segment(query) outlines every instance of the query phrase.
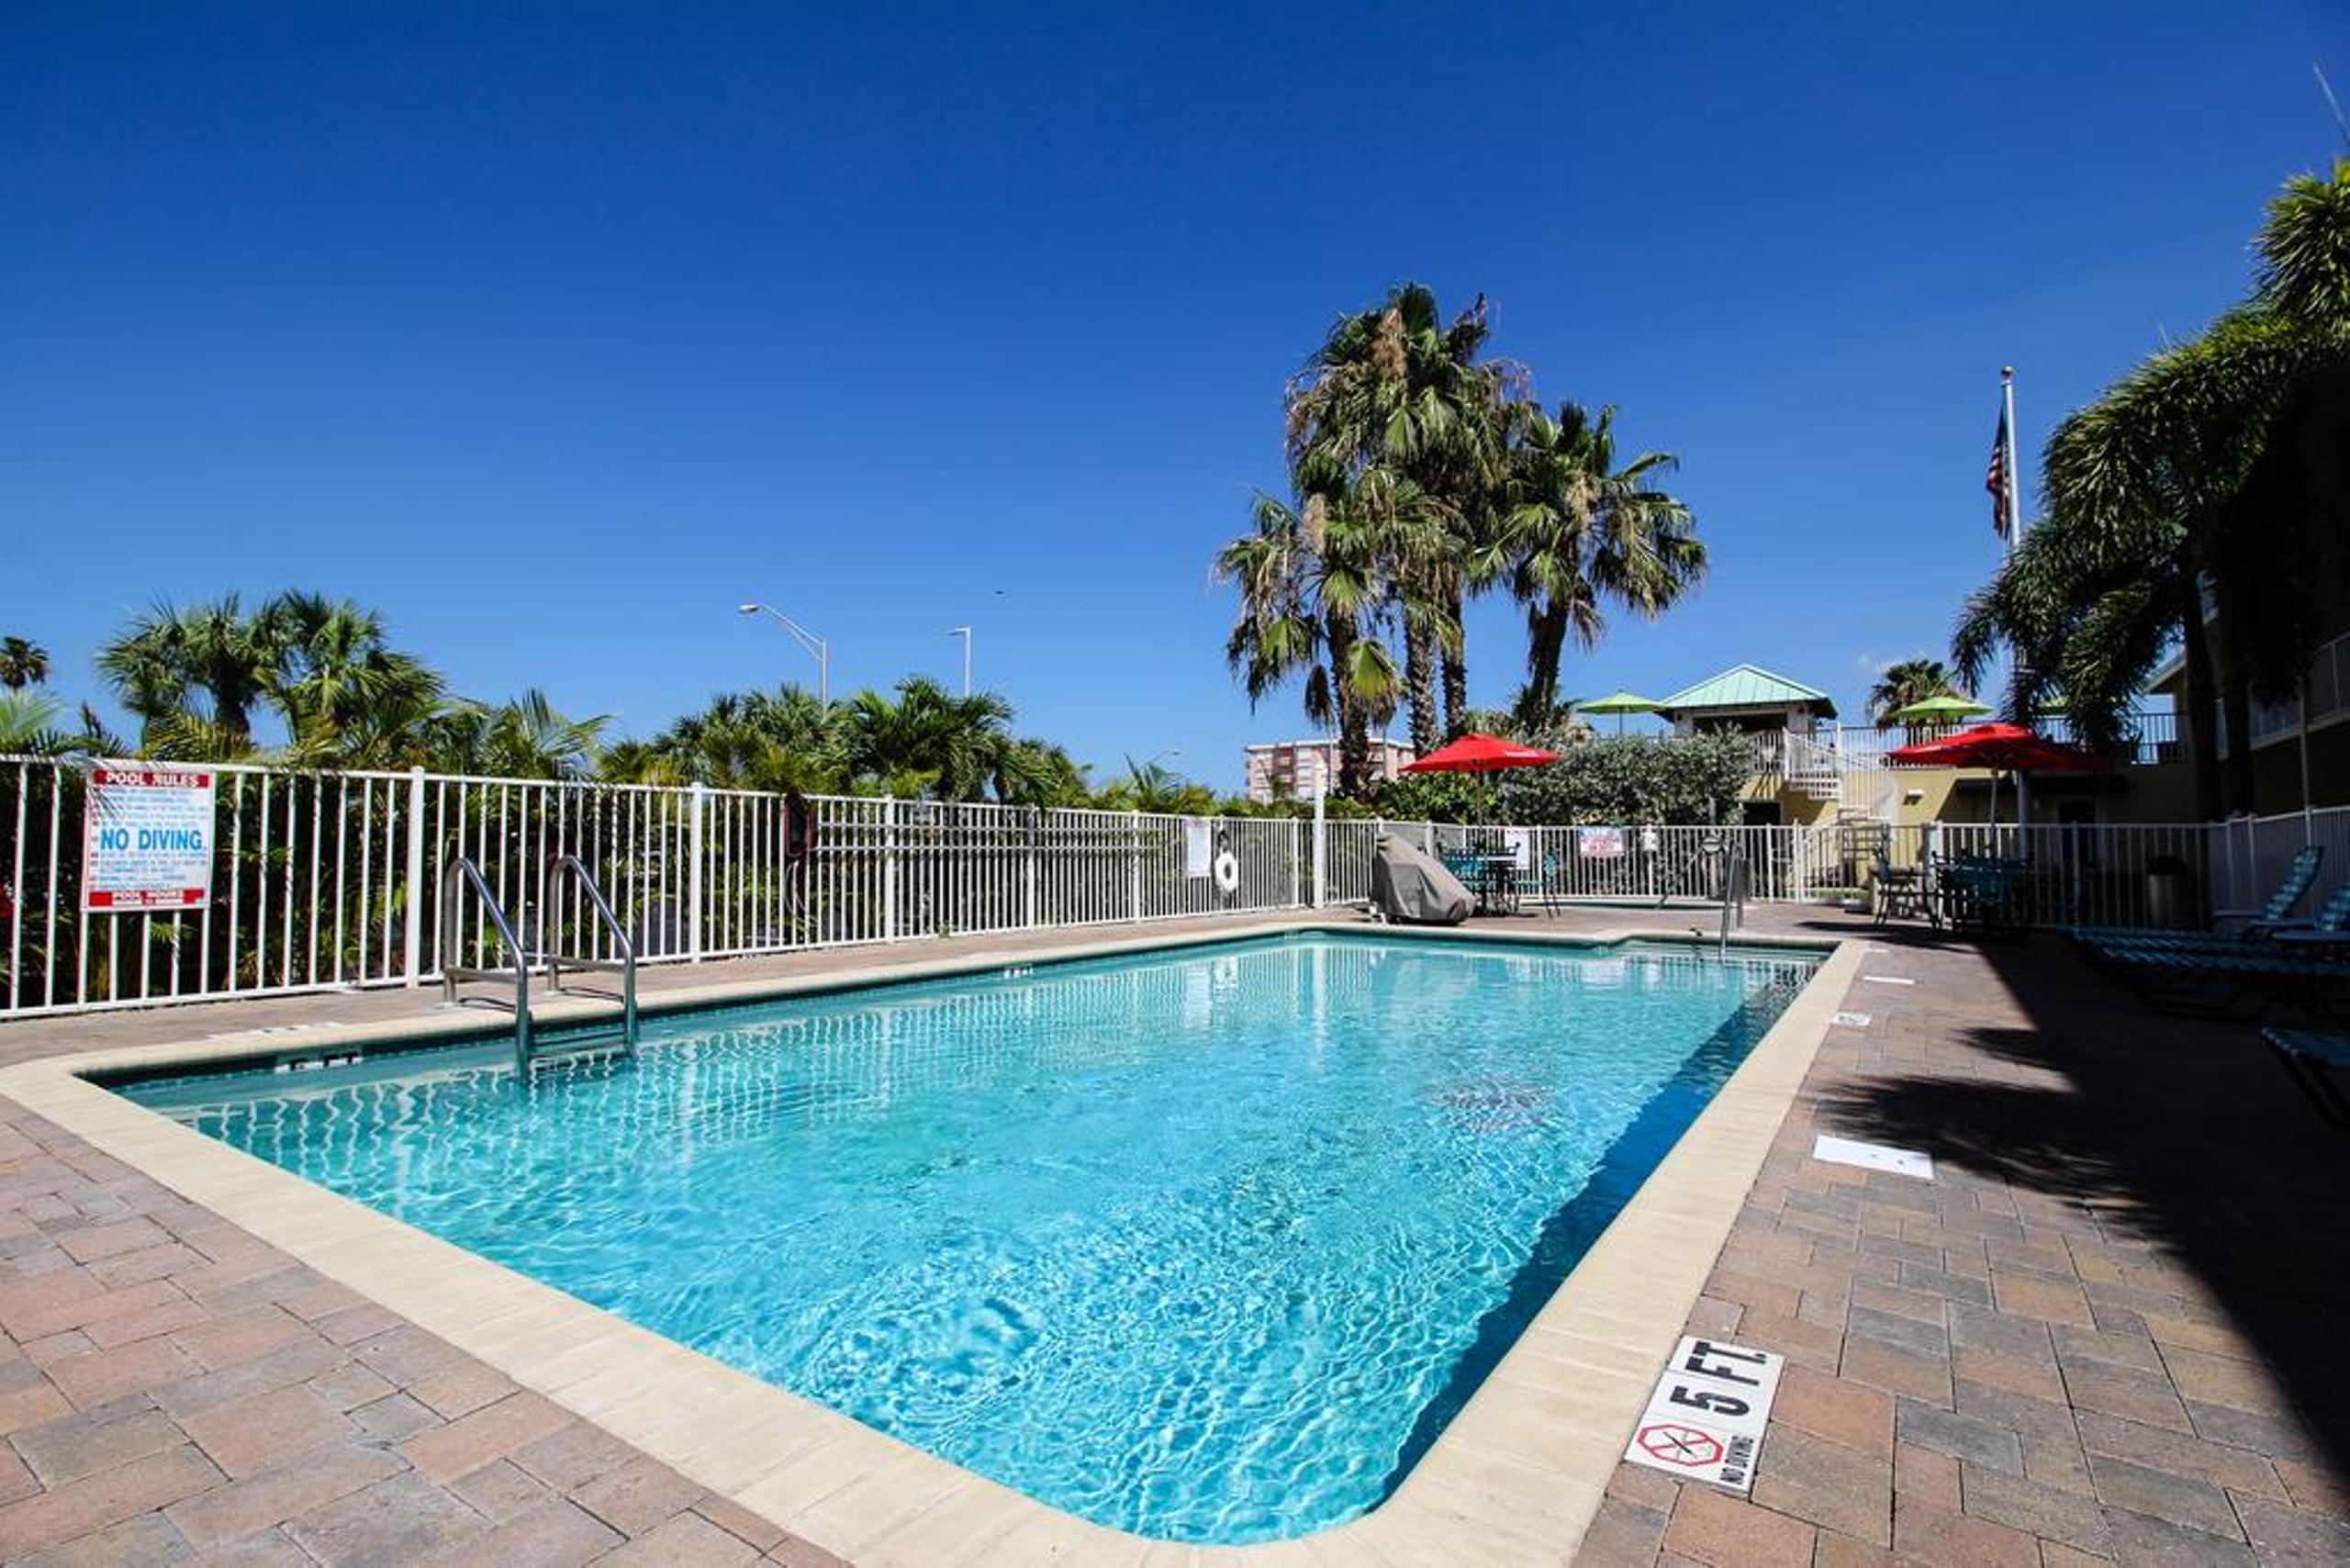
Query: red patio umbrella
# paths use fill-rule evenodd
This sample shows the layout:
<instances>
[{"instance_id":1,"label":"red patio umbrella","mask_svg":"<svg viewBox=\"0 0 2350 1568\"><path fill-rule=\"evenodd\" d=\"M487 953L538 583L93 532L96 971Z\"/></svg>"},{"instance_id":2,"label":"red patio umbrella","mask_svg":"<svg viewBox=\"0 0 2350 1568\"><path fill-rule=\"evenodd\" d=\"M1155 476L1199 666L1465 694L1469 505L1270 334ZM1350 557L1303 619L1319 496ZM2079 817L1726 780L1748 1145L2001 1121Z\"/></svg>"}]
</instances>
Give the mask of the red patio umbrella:
<instances>
[{"instance_id":1,"label":"red patio umbrella","mask_svg":"<svg viewBox=\"0 0 2350 1568\"><path fill-rule=\"evenodd\" d=\"M1973 726L1952 734L1897 748L1886 754L1887 760L1897 765L1987 768L1995 772L1992 819L1996 822L1997 772L2084 772L2103 770L2110 764L2093 753L2047 739L2024 727L1995 722Z\"/></svg>"},{"instance_id":2,"label":"red patio umbrella","mask_svg":"<svg viewBox=\"0 0 2350 1568\"><path fill-rule=\"evenodd\" d=\"M1886 755L1896 764L1917 766L1978 767L2009 771L2096 771L2108 767L2105 759L2079 748L2052 741L2020 726L1998 722L1977 724L1952 734L1897 748Z\"/></svg>"},{"instance_id":3,"label":"red patio umbrella","mask_svg":"<svg viewBox=\"0 0 2350 1568\"><path fill-rule=\"evenodd\" d=\"M1490 772L1546 764L1559 760L1557 753L1506 741L1488 734L1472 732L1403 767L1403 772Z\"/></svg>"}]
</instances>

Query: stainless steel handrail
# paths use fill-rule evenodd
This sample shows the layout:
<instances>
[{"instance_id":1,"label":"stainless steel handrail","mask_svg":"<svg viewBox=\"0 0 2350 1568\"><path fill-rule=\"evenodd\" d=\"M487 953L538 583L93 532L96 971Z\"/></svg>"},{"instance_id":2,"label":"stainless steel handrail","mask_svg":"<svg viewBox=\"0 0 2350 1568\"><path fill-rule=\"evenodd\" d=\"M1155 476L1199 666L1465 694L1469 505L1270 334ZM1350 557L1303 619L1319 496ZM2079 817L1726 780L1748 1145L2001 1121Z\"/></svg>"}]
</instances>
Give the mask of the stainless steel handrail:
<instances>
[{"instance_id":1,"label":"stainless steel handrail","mask_svg":"<svg viewBox=\"0 0 2350 1568\"><path fill-rule=\"evenodd\" d=\"M542 874L539 905L541 952L547 966L550 990L561 991L563 968L620 973L622 977L623 1037L628 1050L632 1053L638 1038L636 981L638 958L635 946L589 870L576 854L564 854L554 858ZM548 937L548 923L553 906L548 881L567 872L576 879L610 936L618 958L603 959L588 955L559 954Z\"/></svg>"},{"instance_id":2,"label":"stainless steel handrail","mask_svg":"<svg viewBox=\"0 0 2350 1568\"><path fill-rule=\"evenodd\" d=\"M1718 957L1725 957L1734 910L1739 924L1742 928L1744 909L1747 863L1743 850L1733 850L1725 868L1719 935L1718 941Z\"/></svg>"},{"instance_id":3,"label":"stainless steel handrail","mask_svg":"<svg viewBox=\"0 0 2350 1568\"><path fill-rule=\"evenodd\" d=\"M444 999L453 1004L461 980L512 979L514 989L515 1033L517 1070L526 1071L530 1064L532 1025L529 1002L529 959L505 912L476 863L465 856L455 856L444 865L440 888L441 943ZM461 950L459 890L464 884L470 884L497 932L504 952L512 958L512 969L467 968L453 961Z\"/></svg>"}]
</instances>

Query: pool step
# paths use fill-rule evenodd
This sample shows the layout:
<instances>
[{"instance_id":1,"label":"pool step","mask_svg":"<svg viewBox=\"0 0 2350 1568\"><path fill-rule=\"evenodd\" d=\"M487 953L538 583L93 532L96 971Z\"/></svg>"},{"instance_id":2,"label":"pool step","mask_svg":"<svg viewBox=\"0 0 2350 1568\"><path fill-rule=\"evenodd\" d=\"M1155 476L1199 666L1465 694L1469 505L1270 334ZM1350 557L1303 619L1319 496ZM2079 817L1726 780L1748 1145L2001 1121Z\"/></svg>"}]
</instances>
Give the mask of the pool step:
<instances>
[{"instance_id":1,"label":"pool step","mask_svg":"<svg viewBox=\"0 0 2350 1568\"><path fill-rule=\"evenodd\" d=\"M545 1066L632 1055L635 1044L624 1028L584 1034L535 1037L528 1062L532 1071Z\"/></svg>"}]
</instances>

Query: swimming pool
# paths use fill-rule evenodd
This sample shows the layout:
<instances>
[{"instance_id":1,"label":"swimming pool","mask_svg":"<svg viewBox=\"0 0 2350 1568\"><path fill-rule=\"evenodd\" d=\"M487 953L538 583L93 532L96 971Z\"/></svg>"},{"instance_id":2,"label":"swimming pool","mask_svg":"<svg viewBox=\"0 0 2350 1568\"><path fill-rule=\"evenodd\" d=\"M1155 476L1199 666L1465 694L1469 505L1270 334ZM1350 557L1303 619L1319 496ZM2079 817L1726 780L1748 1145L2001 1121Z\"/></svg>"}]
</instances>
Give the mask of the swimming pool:
<instances>
[{"instance_id":1,"label":"swimming pool","mask_svg":"<svg viewBox=\"0 0 2350 1568\"><path fill-rule=\"evenodd\" d=\"M215 1077L130 1085L123 1092L218 1138L1074 1514L1153 1537L1231 1543L1299 1536L1362 1513L1387 1495L1801 984L1810 958L1315 934L857 991L654 1020L635 1064L517 1081L494 1048L428 1053L298 1075Z\"/></svg>"}]
</instances>

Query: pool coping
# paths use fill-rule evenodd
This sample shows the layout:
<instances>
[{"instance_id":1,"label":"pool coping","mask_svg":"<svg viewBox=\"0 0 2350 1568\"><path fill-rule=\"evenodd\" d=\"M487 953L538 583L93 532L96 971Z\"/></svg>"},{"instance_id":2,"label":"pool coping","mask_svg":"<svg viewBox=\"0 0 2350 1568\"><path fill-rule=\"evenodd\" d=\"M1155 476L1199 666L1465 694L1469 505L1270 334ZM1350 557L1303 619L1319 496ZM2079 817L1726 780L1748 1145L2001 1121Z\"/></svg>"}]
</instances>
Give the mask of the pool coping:
<instances>
[{"instance_id":1,"label":"pool coping","mask_svg":"<svg viewBox=\"0 0 2350 1568\"><path fill-rule=\"evenodd\" d=\"M49 1057L0 1070L0 1092L708 1487L822 1548L860 1563L946 1563L1002 1555L1124 1562L1556 1562L1571 1554L1596 1512L1619 1456L1863 958L1862 942L1756 935L1738 946L1826 952L1819 967L1394 1491L1371 1512L1311 1536L1252 1546L1201 1546L1149 1540L1069 1515L212 1139L89 1081L108 1070L212 1067L293 1051L479 1034L480 1014L249 1033ZM1342 914L1310 913L1238 930L1193 928L1045 948L1010 947L940 959L844 968L677 990L660 998L660 1012L1229 942L1295 932L1384 932L1437 941L1583 947L1638 938L1693 946L1689 932L1632 926L1593 933L1373 927ZM565 1002L533 1009L548 1026L604 1012L592 1003Z\"/></svg>"}]
</instances>

